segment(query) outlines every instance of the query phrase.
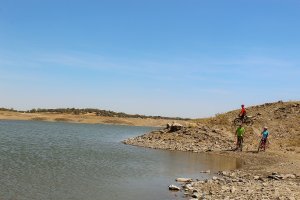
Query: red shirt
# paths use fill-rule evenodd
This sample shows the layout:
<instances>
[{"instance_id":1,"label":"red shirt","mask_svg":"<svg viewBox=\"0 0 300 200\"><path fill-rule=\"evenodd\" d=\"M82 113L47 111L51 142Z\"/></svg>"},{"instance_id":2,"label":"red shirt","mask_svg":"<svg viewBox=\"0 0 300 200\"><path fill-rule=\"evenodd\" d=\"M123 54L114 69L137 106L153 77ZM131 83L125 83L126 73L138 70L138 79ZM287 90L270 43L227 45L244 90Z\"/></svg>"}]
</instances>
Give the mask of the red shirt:
<instances>
[{"instance_id":1,"label":"red shirt","mask_svg":"<svg viewBox=\"0 0 300 200\"><path fill-rule=\"evenodd\" d=\"M242 115L246 115L246 110L243 106L240 114Z\"/></svg>"}]
</instances>

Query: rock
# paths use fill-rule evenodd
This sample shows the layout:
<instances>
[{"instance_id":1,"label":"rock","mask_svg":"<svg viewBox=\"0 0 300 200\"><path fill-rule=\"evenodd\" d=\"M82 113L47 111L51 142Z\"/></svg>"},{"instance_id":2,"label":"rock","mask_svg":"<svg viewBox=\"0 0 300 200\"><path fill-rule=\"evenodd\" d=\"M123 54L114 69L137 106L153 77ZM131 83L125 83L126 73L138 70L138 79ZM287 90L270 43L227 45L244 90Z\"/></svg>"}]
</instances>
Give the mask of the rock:
<instances>
[{"instance_id":1,"label":"rock","mask_svg":"<svg viewBox=\"0 0 300 200\"><path fill-rule=\"evenodd\" d=\"M225 171L222 171L221 174L225 176L229 176L229 172Z\"/></svg>"},{"instance_id":2,"label":"rock","mask_svg":"<svg viewBox=\"0 0 300 200\"><path fill-rule=\"evenodd\" d=\"M175 132L181 130L183 127L184 126L178 123L173 123L170 125L171 124L167 124L167 126L170 131L171 132Z\"/></svg>"},{"instance_id":3,"label":"rock","mask_svg":"<svg viewBox=\"0 0 300 200\"><path fill-rule=\"evenodd\" d=\"M179 182L190 182L193 180L190 178L177 178L176 181Z\"/></svg>"},{"instance_id":4,"label":"rock","mask_svg":"<svg viewBox=\"0 0 300 200\"><path fill-rule=\"evenodd\" d=\"M192 190L194 189L191 184L187 184L183 187L187 190L193 191Z\"/></svg>"},{"instance_id":5,"label":"rock","mask_svg":"<svg viewBox=\"0 0 300 200\"><path fill-rule=\"evenodd\" d=\"M281 176L285 179L289 178L294 179L296 178L296 175L292 174L285 174L287 175L283 175Z\"/></svg>"},{"instance_id":6,"label":"rock","mask_svg":"<svg viewBox=\"0 0 300 200\"><path fill-rule=\"evenodd\" d=\"M259 180L261 178L258 176L254 176L254 180Z\"/></svg>"},{"instance_id":7,"label":"rock","mask_svg":"<svg viewBox=\"0 0 300 200\"><path fill-rule=\"evenodd\" d=\"M213 177L212 179L214 180L218 180L218 177L214 176Z\"/></svg>"},{"instance_id":8,"label":"rock","mask_svg":"<svg viewBox=\"0 0 300 200\"><path fill-rule=\"evenodd\" d=\"M282 179L282 177L278 175L269 175L268 178L278 180Z\"/></svg>"},{"instance_id":9,"label":"rock","mask_svg":"<svg viewBox=\"0 0 300 200\"><path fill-rule=\"evenodd\" d=\"M172 125L171 123L167 123L166 128L166 129L170 129Z\"/></svg>"},{"instance_id":10,"label":"rock","mask_svg":"<svg viewBox=\"0 0 300 200\"><path fill-rule=\"evenodd\" d=\"M235 193L236 191L236 189L233 185L232 188L230 190L231 193Z\"/></svg>"},{"instance_id":11,"label":"rock","mask_svg":"<svg viewBox=\"0 0 300 200\"><path fill-rule=\"evenodd\" d=\"M225 191L229 189L227 186L224 185L220 188Z\"/></svg>"},{"instance_id":12,"label":"rock","mask_svg":"<svg viewBox=\"0 0 300 200\"><path fill-rule=\"evenodd\" d=\"M200 173L210 173L212 171L209 170L205 170L207 171L200 171Z\"/></svg>"},{"instance_id":13,"label":"rock","mask_svg":"<svg viewBox=\"0 0 300 200\"><path fill-rule=\"evenodd\" d=\"M192 197L198 199L200 197L199 193L194 193L193 192Z\"/></svg>"},{"instance_id":14,"label":"rock","mask_svg":"<svg viewBox=\"0 0 300 200\"><path fill-rule=\"evenodd\" d=\"M169 190L177 191L181 190L180 189L178 186L174 185L169 185Z\"/></svg>"},{"instance_id":15,"label":"rock","mask_svg":"<svg viewBox=\"0 0 300 200\"><path fill-rule=\"evenodd\" d=\"M262 183L262 185L266 187L267 185L268 187L268 183Z\"/></svg>"},{"instance_id":16,"label":"rock","mask_svg":"<svg viewBox=\"0 0 300 200\"><path fill-rule=\"evenodd\" d=\"M212 184L213 182L213 180L205 180L205 183Z\"/></svg>"}]
</instances>

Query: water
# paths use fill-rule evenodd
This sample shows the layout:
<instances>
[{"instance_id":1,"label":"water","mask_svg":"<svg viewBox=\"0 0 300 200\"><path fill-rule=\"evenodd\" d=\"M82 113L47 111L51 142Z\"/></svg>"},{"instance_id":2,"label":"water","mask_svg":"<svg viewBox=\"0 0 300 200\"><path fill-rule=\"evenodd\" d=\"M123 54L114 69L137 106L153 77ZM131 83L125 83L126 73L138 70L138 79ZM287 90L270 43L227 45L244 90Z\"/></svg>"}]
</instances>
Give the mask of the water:
<instances>
[{"instance_id":1,"label":"water","mask_svg":"<svg viewBox=\"0 0 300 200\"><path fill-rule=\"evenodd\" d=\"M183 199L182 194L168 191L168 185L173 184L175 178L182 177L205 178L206 174L200 174L199 171L209 169L213 171L233 169L239 166L237 160L223 157L192 153L157 150L131 146L122 144L121 141L127 138L143 134L154 129L150 127L138 127L107 125L100 125L19 121L0 121L0 199L35 200L54 199L90 200L99 199L103 200L110 199L121 199L125 200L142 199L146 200L161 199Z\"/></svg>"}]
</instances>

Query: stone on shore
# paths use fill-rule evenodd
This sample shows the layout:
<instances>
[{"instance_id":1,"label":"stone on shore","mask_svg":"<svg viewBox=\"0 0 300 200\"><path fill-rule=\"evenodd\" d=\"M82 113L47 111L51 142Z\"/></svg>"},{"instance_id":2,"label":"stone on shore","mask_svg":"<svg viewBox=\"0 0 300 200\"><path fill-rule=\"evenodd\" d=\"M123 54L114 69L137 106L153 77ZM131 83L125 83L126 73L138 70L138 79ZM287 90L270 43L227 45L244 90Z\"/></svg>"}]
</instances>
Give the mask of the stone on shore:
<instances>
[{"instance_id":1,"label":"stone on shore","mask_svg":"<svg viewBox=\"0 0 300 200\"><path fill-rule=\"evenodd\" d=\"M180 189L178 186L174 185L169 185L169 190L177 191L181 190Z\"/></svg>"},{"instance_id":2,"label":"stone on shore","mask_svg":"<svg viewBox=\"0 0 300 200\"><path fill-rule=\"evenodd\" d=\"M183 127L184 126L178 123L171 123L173 124L169 123L167 125L167 129L169 129L169 132L175 132L181 130Z\"/></svg>"},{"instance_id":3,"label":"stone on shore","mask_svg":"<svg viewBox=\"0 0 300 200\"><path fill-rule=\"evenodd\" d=\"M207 171L200 171L200 173L210 173L212 171L209 170L205 170Z\"/></svg>"},{"instance_id":4,"label":"stone on shore","mask_svg":"<svg viewBox=\"0 0 300 200\"><path fill-rule=\"evenodd\" d=\"M190 182L193 180L190 178L177 178L176 181L179 182Z\"/></svg>"}]
</instances>

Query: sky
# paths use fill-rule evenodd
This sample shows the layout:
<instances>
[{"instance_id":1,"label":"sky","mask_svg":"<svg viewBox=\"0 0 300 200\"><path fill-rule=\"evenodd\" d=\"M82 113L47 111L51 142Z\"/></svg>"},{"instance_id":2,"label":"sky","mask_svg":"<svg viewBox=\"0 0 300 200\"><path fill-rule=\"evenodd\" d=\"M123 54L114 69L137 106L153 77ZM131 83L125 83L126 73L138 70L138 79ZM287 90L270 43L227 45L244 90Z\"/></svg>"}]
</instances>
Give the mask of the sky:
<instances>
[{"instance_id":1,"label":"sky","mask_svg":"<svg viewBox=\"0 0 300 200\"><path fill-rule=\"evenodd\" d=\"M4 107L25 110L33 108L61 108L65 107L94 108L137 114L195 118L211 116L231 110L240 108L241 103L248 106L277 101L300 100L300 1L296 0L97 0L0 0L0 107Z\"/></svg>"}]
</instances>

